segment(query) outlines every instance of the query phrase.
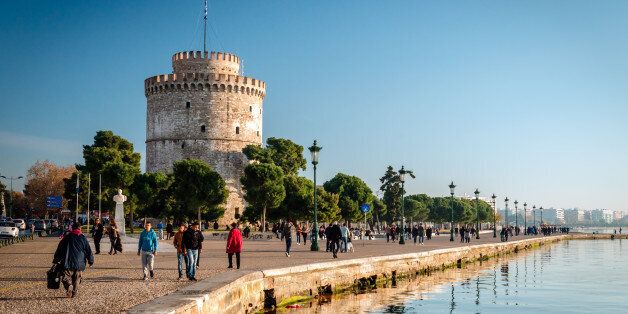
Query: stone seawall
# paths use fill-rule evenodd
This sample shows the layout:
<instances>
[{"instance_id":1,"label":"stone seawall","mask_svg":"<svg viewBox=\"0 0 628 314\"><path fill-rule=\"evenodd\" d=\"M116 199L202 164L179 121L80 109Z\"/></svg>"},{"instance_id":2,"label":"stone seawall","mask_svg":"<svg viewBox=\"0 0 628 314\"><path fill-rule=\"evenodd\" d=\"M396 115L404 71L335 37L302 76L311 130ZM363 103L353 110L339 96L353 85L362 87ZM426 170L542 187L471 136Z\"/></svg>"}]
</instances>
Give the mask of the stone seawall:
<instances>
[{"instance_id":1,"label":"stone seawall","mask_svg":"<svg viewBox=\"0 0 628 314\"><path fill-rule=\"evenodd\" d=\"M569 239L611 238L606 235L579 235L563 235L514 241L435 250L405 254L335 261L259 271L244 272L228 272L186 287L175 292L129 309L128 313L248 313L261 310L265 307L271 307L295 296L313 297L321 293L332 293L359 285L371 285L382 280L396 280L401 277L418 274L433 270L459 266L465 263L511 253L554 242Z\"/></svg>"}]
</instances>

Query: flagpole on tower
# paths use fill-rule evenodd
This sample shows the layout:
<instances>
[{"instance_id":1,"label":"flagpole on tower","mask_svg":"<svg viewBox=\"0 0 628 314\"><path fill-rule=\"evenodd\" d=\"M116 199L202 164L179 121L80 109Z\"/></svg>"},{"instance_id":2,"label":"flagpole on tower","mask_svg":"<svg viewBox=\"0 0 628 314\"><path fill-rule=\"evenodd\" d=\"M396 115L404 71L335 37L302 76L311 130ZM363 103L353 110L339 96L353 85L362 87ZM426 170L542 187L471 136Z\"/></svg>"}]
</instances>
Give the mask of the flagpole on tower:
<instances>
[{"instance_id":1,"label":"flagpole on tower","mask_svg":"<svg viewBox=\"0 0 628 314\"><path fill-rule=\"evenodd\" d=\"M207 22L207 15L208 9L207 0L205 0L204 3L205 4L204 9L204 29L203 48L203 52L205 52L207 51L206 46L206 40Z\"/></svg>"}]
</instances>

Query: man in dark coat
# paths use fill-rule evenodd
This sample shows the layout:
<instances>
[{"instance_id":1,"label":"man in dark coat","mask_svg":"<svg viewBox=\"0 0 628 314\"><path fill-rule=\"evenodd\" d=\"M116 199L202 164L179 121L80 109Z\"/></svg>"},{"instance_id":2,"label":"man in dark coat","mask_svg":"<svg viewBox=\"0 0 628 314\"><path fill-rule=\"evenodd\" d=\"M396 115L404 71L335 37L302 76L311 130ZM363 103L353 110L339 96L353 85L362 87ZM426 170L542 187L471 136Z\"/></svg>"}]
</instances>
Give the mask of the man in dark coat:
<instances>
[{"instance_id":1,"label":"man in dark coat","mask_svg":"<svg viewBox=\"0 0 628 314\"><path fill-rule=\"evenodd\" d=\"M340 227L337 222L333 222L333 226L330 227L329 238L331 243L331 247L333 255L333 258L337 258L337 254L340 246L340 240L342 236L342 232Z\"/></svg>"},{"instance_id":2,"label":"man in dark coat","mask_svg":"<svg viewBox=\"0 0 628 314\"><path fill-rule=\"evenodd\" d=\"M196 265L198 258L199 250L202 246L202 242L204 241L204 237L202 233L199 229L199 222L194 222L190 228L187 229L183 235L183 243L185 250L187 254L188 262L188 273L187 275L190 281L198 281L195 277L196 273Z\"/></svg>"},{"instance_id":3,"label":"man in dark coat","mask_svg":"<svg viewBox=\"0 0 628 314\"><path fill-rule=\"evenodd\" d=\"M54 255L53 263L59 263L63 271L63 275L62 282L66 291L66 295L71 298L75 297L78 291L78 286L81 280L81 272L85 270L87 261L91 267L94 262L94 258L91 249L85 236L81 232L79 222L72 223L72 231L66 234L60 242Z\"/></svg>"},{"instance_id":4,"label":"man in dark coat","mask_svg":"<svg viewBox=\"0 0 628 314\"><path fill-rule=\"evenodd\" d=\"M92 234L94 241L95 250L96 250L95 254L100 254L100 242L103 236L104 232L104 228L101 222L100 218L97 218L94 225L92 230Z\"/></svg>"}]
</instances>

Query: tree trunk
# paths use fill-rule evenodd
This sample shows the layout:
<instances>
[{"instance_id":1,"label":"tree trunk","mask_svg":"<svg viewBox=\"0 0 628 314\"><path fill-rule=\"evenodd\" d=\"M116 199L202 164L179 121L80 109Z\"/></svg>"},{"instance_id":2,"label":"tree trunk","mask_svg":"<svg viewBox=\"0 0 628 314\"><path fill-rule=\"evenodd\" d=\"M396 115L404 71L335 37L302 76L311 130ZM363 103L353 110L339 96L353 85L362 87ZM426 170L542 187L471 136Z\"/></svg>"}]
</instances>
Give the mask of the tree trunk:
<instances>
[{"instance_id":1,"label":"tree trunk","mask_svg":"<svg viewBox=\"0 0 628 314\"><path fill-rule=\"evenodd\" d=\"M265 220L266 214L266 207L263 208L262 221L262 232L266 232L266 218Z\"/></svg>"}]
</instances>

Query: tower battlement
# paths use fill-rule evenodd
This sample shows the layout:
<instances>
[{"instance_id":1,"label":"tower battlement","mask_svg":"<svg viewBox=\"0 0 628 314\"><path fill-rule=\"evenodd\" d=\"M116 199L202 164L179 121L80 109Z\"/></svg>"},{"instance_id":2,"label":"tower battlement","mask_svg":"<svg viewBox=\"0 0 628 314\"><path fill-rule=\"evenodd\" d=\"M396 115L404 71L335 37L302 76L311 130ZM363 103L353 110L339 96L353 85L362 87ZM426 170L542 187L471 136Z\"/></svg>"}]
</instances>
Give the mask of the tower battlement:
<instances>
[{"instance_id":1,"label":"tower battlement","mask_svg":"<svg viewBox=\"0 0 628 314\"><path fill-rule=\"evenodd\" d=\"M206 90L214 92L232 92L258 96L264 99L266 92L266 85L263 81L253 78L243 76L227 74L185 73L164 74L151 77L145 80L145 95L156 93L164 93L180 91L187 91Z\"/></svg>"},{"instance_id":2,"label":"tower battlement","mask_svg":"<svg viewBox=\"0 0 628 314\"><path fill-rule=\"evenodd\" d=\"M184 51L175 53L172 57L173 73L184 73L188 72L203 73L239 74L241 59L234 54L223 52Z\"/></svg>"}]
</instances>

